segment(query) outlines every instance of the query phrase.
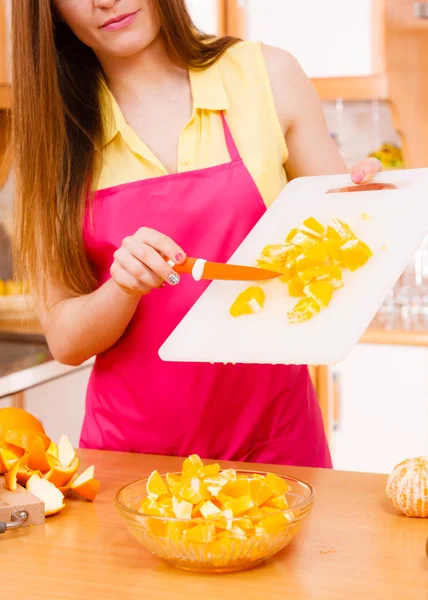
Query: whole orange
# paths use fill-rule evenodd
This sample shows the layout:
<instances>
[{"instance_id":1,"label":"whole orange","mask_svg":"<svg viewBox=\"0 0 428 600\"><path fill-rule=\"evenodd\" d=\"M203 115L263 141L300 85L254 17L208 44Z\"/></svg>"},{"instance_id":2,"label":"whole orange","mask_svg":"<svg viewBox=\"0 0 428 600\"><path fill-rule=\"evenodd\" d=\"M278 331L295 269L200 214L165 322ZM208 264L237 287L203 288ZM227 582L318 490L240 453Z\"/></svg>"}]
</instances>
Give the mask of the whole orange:
<instances>
[{"instance_id":1,"label":"whole orange","mask_svg":"<svg viewBox=\"0 0 428 600\"><path fill-rule=\"evenodd\" d=\"M0 442L3 440L8 430L13 429L32 431L44 434L45 430L39 420L28 412L22 409L13 407L0 408Z\"/></svg>"}]
</instances>

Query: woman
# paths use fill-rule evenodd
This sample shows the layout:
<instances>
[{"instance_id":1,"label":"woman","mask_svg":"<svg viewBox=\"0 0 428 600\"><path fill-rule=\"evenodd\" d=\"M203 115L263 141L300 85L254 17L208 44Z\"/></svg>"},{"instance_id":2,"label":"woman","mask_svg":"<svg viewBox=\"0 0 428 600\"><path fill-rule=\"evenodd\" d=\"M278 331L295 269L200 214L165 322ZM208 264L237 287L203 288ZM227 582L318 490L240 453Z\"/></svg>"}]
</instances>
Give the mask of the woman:
<instances>
[{"instance_id":1,"label":"woman","mask_svg":"<svg viewBox=\"0 0 428 600\"><path fill-rule=\"evenodd\" d=\"M55 359L76 366L95 354L97 358L89 385L81 443L83 447L177 455L199 454L204 457L327 467L332 466L318 404L306 367L180 364L161 363L156 351L206 287L187 278L180 279L165 257L181 264L187 254L226 262L291 177L345 172L345 165L329 135L318 98L295 60L282 50L230 39L212 39L198 33L181 0L22 0L13 3L13 47L15 94L13 128L18 190L17 256L21 275L28 277L37 297L38 313ZM353 181L360 184L380 169L376 161L367 159L353 170Z\"/></svg>"}]
</instances>

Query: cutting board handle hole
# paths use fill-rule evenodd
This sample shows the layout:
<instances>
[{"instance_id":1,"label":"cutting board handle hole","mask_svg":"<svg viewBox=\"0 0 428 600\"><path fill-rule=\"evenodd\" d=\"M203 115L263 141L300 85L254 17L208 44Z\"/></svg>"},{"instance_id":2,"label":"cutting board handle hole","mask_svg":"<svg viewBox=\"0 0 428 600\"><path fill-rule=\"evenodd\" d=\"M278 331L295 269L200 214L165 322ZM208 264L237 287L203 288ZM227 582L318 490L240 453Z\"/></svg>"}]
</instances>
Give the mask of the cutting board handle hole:
<instances>
[{"instance_id":1,"label":"cutting board handle hole","mask_svg":"<svg viewBox=\"0 0 428 600\"><path fill-rule=\"evenodd\" d=\"M342 193L355 192L376 191L387 190L397 190L398 188L394 184L382 183L369 183L360 185L350 186L340 188L332 189L326 192L326 194Z\"/></svg>"}]
</instances>

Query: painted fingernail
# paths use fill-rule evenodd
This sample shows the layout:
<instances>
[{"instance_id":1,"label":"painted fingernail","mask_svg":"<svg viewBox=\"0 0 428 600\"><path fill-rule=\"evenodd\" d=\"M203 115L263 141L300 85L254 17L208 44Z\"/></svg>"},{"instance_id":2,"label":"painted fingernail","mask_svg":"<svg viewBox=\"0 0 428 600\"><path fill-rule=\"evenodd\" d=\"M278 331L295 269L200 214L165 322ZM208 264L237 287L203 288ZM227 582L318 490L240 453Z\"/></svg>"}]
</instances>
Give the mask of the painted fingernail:
<instances>
[{"instance_id":1,"label":"painted fingernail","mask_svg":"<svg viewBox=\"0 0 428 600\"><path fill-rule=\"evenodd\" d=\"M360 170L352 174L352 180L355 184L359 184L360 183L364 180L365 176L364 172L363 172Z\"/></svg>"},{"instance_id":2,"label":"painted fingernail","mask_svg":"<svg viewBox=\"0 0 428 600\"><path fill-rule=\"evenodd\" d=\"M181 262L184 258L183 254L179 253L178 253L175 255L175 259L177 263Z\"/></svg>"},{"instance_id":3,"label":"painted fingernail","mask_svg":"<svg viewBox=\"0 0 428 600\"><path fill-rule=\"evenodd\" d=\"M171 273L168 277L168 279L171 285L177 285L180 281L180 277L179 275L175 273Z\"/></svg>"}]
</instances>

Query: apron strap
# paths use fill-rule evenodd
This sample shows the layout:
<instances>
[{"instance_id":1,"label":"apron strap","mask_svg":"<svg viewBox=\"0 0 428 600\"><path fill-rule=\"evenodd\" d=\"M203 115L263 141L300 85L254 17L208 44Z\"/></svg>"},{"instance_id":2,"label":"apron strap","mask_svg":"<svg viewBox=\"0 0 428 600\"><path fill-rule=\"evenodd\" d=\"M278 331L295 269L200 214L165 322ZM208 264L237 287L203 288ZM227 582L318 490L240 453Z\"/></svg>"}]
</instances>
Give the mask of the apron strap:
<instances>
[{"instance_id":1,"label":"apron strap","mask_svg":"<svg viewBox=\"0 0 428 600\"><path fill-rule=\"evenodd\" d=\"M235 142L227 122L223 110L221 113L223 124L225 139L226 143L232 162L241 160L241 156Z\"/></svg>"}]
</instances>

